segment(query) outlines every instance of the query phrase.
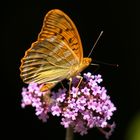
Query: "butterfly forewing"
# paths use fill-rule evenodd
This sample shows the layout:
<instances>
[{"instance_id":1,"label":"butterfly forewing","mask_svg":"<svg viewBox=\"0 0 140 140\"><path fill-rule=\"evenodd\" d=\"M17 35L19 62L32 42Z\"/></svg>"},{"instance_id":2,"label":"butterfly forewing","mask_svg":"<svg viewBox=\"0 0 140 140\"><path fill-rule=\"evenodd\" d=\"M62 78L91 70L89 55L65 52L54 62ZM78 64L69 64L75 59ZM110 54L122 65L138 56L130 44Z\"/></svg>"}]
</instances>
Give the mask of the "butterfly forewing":
<instances>
[{"instance_id":1,"label":"butterfly forewing","mask_svg":"<svg viewBox=\"0 0 140 140\"><path fill-rule=\"evenodd\" d=\"M47 38L56 38L61 41L62 39L68 46L66 47L69 47L77 56L77 57L79 60L81 62L83 58L83 51L81 42L79 34L76 27L70 18L63 12L57 9L54 9L47 13L47 15L45 16L42 29L38 37L38 40L43 40Z\"/></svg>"}]
</instances>

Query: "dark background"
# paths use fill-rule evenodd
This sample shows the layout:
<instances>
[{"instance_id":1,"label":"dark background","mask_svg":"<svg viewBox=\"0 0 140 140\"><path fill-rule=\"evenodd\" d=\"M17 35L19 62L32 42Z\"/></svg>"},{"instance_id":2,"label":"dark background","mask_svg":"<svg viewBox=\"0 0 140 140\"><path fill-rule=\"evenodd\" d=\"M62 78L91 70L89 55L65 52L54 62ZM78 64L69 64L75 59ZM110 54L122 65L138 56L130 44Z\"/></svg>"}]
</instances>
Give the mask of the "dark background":
<instances>
[{"instance_id":1,"label":"dark background","mask_svg":"<svg viewBox=\"0 0 140 140\"><path fill-rule=\"evenodd\" d=\"M63 0L28 0L24 1L5 1L2 12L4 25L2 28L4 29L3 40L4 45L0 45L4 52L1 52L3 68L1 69L5 71L1 75L4 85L1 90L2 95L1 98L2 107L1 116L3 117L2 122L2 131L5 140L8 135L12 139L21 138L32 139L36 138L41 139L59 139L64 140L65 136L65 129L59 125L59 120L52 116L44 125L34 114L34 109L28 107L22 110L20 106L21 100L21 89L25 85L20 78L19 73L20 59L23 57L24 53L30 46L32 42L36 41L37 36L41 29L44 16L50 10L56 8L63 10L67 14L69 15L76 25L80 34L83 45L84 55L86 57L90 51L95 41L103 29L104 33L92 54L93 62L96 60L109 63L119 64L119 68L108 66L100 65L100 68L95 72L103 75L104 82L103 83L106 87L113 103L114 103L117 109L111 120L116 122L117 126L110 140L124 140L127 129L134 115L138 113L139 109L138 84L136 81L138 77L136 69L136 23L134 3L128 1L114 0L116 1L108 0L109 1L103 0ZM105 140L104 136L95 128L90 130L88 134L82 137L76 134L74 140L78 139L82 140L86 139L91 140ZM86 69L86 71L93 71L93 67L91 66ZM138 67L138 59L137 61L137 69Z\"/></svg>"}]
</instances>

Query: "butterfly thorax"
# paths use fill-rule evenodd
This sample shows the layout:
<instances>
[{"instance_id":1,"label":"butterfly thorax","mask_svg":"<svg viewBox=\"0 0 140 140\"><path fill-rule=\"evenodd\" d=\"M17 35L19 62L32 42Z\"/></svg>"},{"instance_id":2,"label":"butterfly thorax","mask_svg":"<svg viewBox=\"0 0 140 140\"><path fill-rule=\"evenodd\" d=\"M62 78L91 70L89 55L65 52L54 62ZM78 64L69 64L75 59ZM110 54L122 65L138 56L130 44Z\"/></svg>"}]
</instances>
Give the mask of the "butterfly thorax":
<instances>
[{"instance_id":1,"label":"butterfly thorax","mask_svg":"<svg viewBox=\"0 0 140 140\"><path fill-rule=\"evenodd\" d=\"M75 66L75 65L71 67L71 71L69 76L68 77L68 78L76 76L87 67L89 66L92 60L91 58L83 58L83 60L80 64L80 65Z\"/></svg>"}]
</instances>

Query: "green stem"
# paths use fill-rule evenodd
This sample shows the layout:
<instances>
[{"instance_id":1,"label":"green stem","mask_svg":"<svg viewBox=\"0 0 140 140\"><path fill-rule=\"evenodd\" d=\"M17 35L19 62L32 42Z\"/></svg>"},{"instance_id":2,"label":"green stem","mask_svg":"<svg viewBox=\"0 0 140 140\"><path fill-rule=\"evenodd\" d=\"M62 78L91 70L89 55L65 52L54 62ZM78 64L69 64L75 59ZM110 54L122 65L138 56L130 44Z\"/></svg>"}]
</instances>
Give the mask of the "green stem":
<instances>
[{"instance_id":1,"label":"green stem","mask_svg":"<svg viewBox=\"0 0 140 140\"><path fill-rule=\"evenodd\" d=\"M73 129L70 127L66 129L66 135L65 140L73 140L74 139L73 136L74 138Z\"/></svg>"}]
</instances>

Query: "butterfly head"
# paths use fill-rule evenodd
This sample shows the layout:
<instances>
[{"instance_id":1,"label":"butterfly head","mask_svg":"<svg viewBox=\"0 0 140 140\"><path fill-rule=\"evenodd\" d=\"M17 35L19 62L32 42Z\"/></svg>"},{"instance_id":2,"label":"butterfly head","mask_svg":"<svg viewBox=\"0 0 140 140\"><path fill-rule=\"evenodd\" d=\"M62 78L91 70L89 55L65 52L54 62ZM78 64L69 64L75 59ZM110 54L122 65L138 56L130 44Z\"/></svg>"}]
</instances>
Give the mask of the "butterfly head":
<instances>
[{"instance_id":1,"label":"butterfly head","mask_svg":"<svg viewBox=\"0 0 140 140\"><path fill-rule=\"evenodd\" d=\"M89 66L92 60L91 58L83 58L82 62L80 67L82 67L80 69L82 70L80 72L84 70L85 68Z\"/></svg>"},{"instance_id":2,"label":"butterfly head","mask_svg":"<svg viewBox=\"0 0 140 140\"><path fill-rule=\"evenodd\" d=\"M93 59L86 57L88 58L83 58L83 60L82 64L86 65L84 66L89 66L92 60Z\"/></svg>"}]
</instances>

